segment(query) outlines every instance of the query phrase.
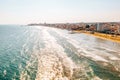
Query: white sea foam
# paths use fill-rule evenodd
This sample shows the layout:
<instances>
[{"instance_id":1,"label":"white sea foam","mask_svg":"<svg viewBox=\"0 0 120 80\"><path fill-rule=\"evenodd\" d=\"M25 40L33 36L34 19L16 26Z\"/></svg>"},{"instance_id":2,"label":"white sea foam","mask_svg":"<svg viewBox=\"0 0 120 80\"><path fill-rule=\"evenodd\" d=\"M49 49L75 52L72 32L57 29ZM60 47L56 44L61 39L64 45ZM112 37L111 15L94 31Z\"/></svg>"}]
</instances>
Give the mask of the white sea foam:
<instances>
[{"instance_id":1,"label":"white sea foam","mask_svg":"<svg viewBox=\"0 0 120 80\"><path fill-rule=\"evenodd\" d=\"M7 72L5 69L3 72L3 76L4 76L8 73Z\"/></svg>"},{"instance_id":2,"label":"white sea foam","mask_svg":"<svg viewBox=\"0 0 120 80\"><path fill-rule=\"evenodd\" d=\"M60 32L56 31L59 35L63 37L66 38L69 43L72 44L73 46L78 49L78 52L81 52L81 51L87 54L83 54L81 53L81 55L92 58L93 60L96 60L96 61L105 61L105 62L109 62L106 58L106 57L109 57L110 60L120 60L118 57L113 54L110 54L106 52L106 53L103 52L104 53L104 55L103 54L99 54L100 53L100 51L99 52L94 49L92 49L94 51L94 53L90 52L85 49L85 47L82 48L81 45L79 44L79 42L74 39L71 38L71 39L69 35L66 34L66 35L63 35L63 33L60 33ZM104 48L105 50L112 51L109 49L103 46L102 48ZM68 35L66 36L66 35ZM54 30L55 31L55 30ZM84 46L85 46L85 45ZM90 47L89 48L90 48Z\"/></svg>"},{"instance_id":3,"label":"white sea foam","mask_svg":"<svg viewBox=\"0 0 120 80\"><path fill-rule=\"evenodd\" d=\"M41 50L40 55L39 57L38 55L39 61L38 66L38 70L36 80L53 80L51 79L58 80L69 80L69 79L72 75L72 69L73 63L67 56L64 52L64 49L56 42L55 38L50 35L47 31L47 29L44 29L43 31L44 37L43 35L44 42L46 47L45 48ZM68 68L68 73L66 74L70 74L66 76L64 73L64 69L66 68L63 68L63 66Z\"/></svg>"},{"instance_id":4,"label":"white sea foam","mask_svg":"<svg viewBox=\"0 0 120 80\"><path fill-rule=\"evenodd\" d=\"M94 60L98 61L102 61L109 62L107 60L102 57L95 54L87 51L86 49L82 48L78 41L77 41L73 39L68 36L66 36L59 32L57 32L59 35L67 39L67 41L71 44L76 48L78 49L78 53L82 51L83 52L86 54L80 53L82 54L78 54L80 55L92 58Z\"/></svg>"},{"instance_id":5,"label":"white sea foam","mask_svg":"<svg viewBox=\"0 0 120 80\"><path fill-rule=\"evenodd\" d=\"M109 57L109 59L114 60L120 60L120 58L114 56L110 56L112 57Z\"/></svg>"},{"instance_id":6,"label":"white sea foam","mask_svg":"<svg viewBox=\"0 0 120 80\"><path fill-rule=\"evenodd\" d=\"M43 49L41 49L41 50L38 56L37 55L38 61L38 69L36 77L36 80L70 80L70 79L74 80L78 78L79 75L79 79L84 79L82 78L86 79L83 77L87 77L86 70L85 71L86 67L85 69L86 66L82 64L78 67L66 54L64 51L64 48L60 45L59 45L54 37L50 35L46 28L45 27L42 31L42 34L44 34L43 39L45 44L45 48Z\"/></svg>"},{"instance_id":7,"label":"white sea foam","mask_svg":"<svg viewBox=\"0 0 120 80\"><path fill-rule=\"evenodd\" d=\"M57 43L56 38L51 35L50 34L47 30L49 29L47 28L42 28L42 29L38 27L37 27L41 32L41 34L40 33L35 31L35 30L31 32L31 34L29 35L31 35L29 39L33 39L32 40L34 44L32 49L32 53L30 57L30 60L26 62L27 66L26 64L25 70L22 71L20 76L20 80L27 80L25 79L29 80L30 79L30 75L26 72L29 72L34 71L29 68L32 67L34 68L35 64L33 64L37 61L38 65L37 63L37 70L36 79L34 80L68 80L85 79L83 80L87 79L88 75L87 75L86 71L89 72L89 71L94 72L90 70L88 66L84 64L80 64L79 66L74 63L67 55L64 51L64 48L60 45ZM42 38L44 42L42 43L45 43L45 48L42 48L38 49L39 44L40 40L40 38ZM23 48L30 49L28 48L27 48L29 43L25 43L27 44L23 45ZM75 43L77 43L72 40L71 39L71 43ZM22 68L22 66L18 66L21 68ZM40 35L44 35L45 36L42 36ZM78 46L76 44L74 45Z\"/></svg>"}]
</instances>

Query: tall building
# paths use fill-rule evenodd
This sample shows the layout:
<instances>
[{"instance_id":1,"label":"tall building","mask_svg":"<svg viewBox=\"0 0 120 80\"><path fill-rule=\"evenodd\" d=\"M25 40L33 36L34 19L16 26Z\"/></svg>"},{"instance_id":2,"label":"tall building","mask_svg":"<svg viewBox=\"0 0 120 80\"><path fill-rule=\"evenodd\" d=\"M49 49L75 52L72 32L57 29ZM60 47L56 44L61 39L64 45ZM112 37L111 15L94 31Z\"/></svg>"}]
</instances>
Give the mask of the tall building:
<instances>
[{"instance_id":1,"label":"tall building","mask_svg":"<svg viewBox=\"0 0 120 80\"><path fill-rule=\"evenodd\" d=\"M97 23L96 30L99 31L100 31L100 23Z\"/></svg>"}]
</instances>

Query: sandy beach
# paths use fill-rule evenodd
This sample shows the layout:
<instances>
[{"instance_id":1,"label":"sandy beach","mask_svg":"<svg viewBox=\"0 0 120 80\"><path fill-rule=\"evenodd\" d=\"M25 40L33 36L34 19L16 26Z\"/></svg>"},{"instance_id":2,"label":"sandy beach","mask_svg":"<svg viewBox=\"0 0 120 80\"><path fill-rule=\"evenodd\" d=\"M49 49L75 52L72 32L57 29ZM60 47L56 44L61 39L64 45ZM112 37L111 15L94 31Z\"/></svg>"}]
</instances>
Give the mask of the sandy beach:
<instances>
[{"instance_id":1,"label":"sandy beach","mask_svg":"<svg viewBox=\"0 0 120 80\"><path fill-rule=\"evenodd\" d=\"M120 36L118 34L117 36L115 35L112 36L111 34L107 34L95 32L94 34L91 34L90 31L72 31L75 33L82 33L93 36L99 38L112 41L115 42L120 43Z\"/></svg>"}]
</instances>

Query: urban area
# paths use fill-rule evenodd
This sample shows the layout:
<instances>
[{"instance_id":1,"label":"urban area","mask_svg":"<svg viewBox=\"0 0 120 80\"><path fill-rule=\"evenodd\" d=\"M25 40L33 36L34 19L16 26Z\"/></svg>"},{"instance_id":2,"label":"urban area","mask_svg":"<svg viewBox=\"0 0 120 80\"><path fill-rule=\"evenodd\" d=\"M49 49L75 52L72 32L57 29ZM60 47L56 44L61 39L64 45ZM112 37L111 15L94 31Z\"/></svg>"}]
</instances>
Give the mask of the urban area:
<instances>
[{"instance_id":1,"label":"urban area","mask_svg":"<svg viewBox=\"0 0 120 80\"><path fill-rule=\"evenodd\" d=\"M71 34L76 33L84 33L88 34L101 38L111 40L116 42L120 42L120 22L98 22L94 23L58 23L54 24L42 23L36 24L38 23L27 24L31 26L37 26L35 25L40 26L38 25L43 26L52 27L57 28L70 30L71 32Z\"/></svg>"}]
</instances>

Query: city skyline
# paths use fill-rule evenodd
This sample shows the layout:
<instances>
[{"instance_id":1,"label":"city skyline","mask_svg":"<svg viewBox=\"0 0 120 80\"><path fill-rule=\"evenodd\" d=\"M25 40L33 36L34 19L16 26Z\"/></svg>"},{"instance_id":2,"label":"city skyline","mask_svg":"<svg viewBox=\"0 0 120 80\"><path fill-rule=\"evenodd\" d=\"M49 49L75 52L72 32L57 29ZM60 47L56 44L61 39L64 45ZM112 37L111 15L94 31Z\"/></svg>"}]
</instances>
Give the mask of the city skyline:
<instances>
[{"instance_id":1,"label":"city skyline","mask_svg":"<svg viewBox=\"0 0 120 80\"><path fill-rule=\"evenodd\" d=\"M45 23L43 22L52 23L58 23L81 22L111 22L120 21L120 4L120 0L92 0L91 2L88 0L33 0L35 1L31 0L1 0L0 3L0 24L20 24L37 23Z\"/></svg>"}]
</instances>

